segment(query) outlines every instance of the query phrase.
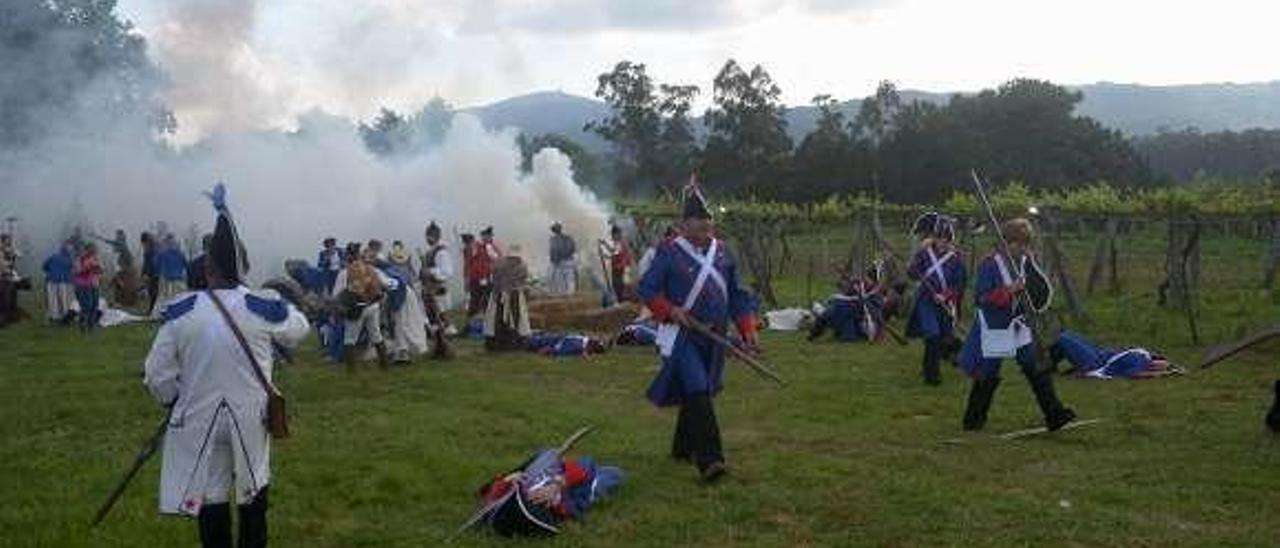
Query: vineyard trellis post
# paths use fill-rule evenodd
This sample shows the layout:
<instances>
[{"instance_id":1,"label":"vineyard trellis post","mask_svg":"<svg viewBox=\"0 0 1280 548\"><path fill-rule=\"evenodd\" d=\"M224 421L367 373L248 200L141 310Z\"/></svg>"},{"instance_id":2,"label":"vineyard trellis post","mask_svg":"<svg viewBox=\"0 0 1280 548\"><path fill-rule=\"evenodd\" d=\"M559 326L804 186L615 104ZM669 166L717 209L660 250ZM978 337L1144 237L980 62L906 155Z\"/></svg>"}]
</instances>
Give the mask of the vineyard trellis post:
<instances>
[{"instance_id":1,"label":"vineyard trellis post","mask_svg":"<svg viewBox=\"0 0 1280 548\"><path fill-rule=\"evenodd\" d=\"M1117 237L1119 222L1114 216L1107 216L1105 222L1105 232L1103 237L1099 239L1091 267L1086 290L1087 294L1092 295L1103 274L1103 270L1108 270L1108 277L1110 290L1113 294L1119 292L1119 283L1117 269Z\"/></svg>"},{"instance_id":2,"label":"vineyard trellis post","mask_svg":"<svg viewBox=\"0 0 1280 548\"><path fill-rule=\"evenodd\" d=\"M1269 252L1264 264L1263 289L1272 289L1278 271L1280 271L1280 217L1274 217L1270 219L1270 241Z\"/></svg>"},{"instance_id":3,"label":"vineyard trellis post","mask_svg":"<svg viewBox=\"0 0 1280 548\"><path fill-rule=\"evenodd\" d=\"M1191 337L1193 343L1198 345L1200 340L1194 287L1195 277L1192 273L1193 256L1199 253L1202 223L1197 215L1189 215L1189 222L1184 222L1174 216L1169 216L1165 268L1167 277L1158 287L1158 303L1162 306L1172 305L1180 307L1186 316Z\"/></svg>"},{"instance_id":4,"label":"vineyard trellis post","mask_svg":"<svg viewBox=\"0 0 1280 548\"><path fill-rule=\"evenodd\" d=\"M780 223L770 223L771 230L762 228L763 221L757 219L746 222L745 231L741 230L737 231L740 252L753 276L753 288L760 297L772 308L778 308L778 301L772 286L773 257L772 250L772 244L780 230Z\"/></svg>"},{"instance_id":5,"label":"vineyard trellis post","mask_svg":"<svg viewBox=\"0 0 1280 548\"><path fill-rule=\"evenodd\" d=\"M1045 208L1039 213L1043 223L1042 239L1049 256L1049 266L1053 277L1056 278L1066 297L1069 310L1078 319L1087 320L1087 316L1073 280L1066 266L1063 254L1057 240L1058 225L1055 214L1051 208Z\"/></svg>"}]
</instances>

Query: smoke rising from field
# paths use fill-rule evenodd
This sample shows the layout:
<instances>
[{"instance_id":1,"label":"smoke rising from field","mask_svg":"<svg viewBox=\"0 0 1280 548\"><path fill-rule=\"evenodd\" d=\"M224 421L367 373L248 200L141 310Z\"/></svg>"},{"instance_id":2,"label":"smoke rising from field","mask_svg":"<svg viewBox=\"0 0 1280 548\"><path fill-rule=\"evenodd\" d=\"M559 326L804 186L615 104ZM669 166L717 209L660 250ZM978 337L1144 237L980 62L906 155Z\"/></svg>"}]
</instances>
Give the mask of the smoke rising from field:
<instances>
[{"instance_id":1,"label":"smoke rising from field","mask_svg":"<svg viewBox=\"0 0 1280 548\"><path fill-rule=\"evenodd\" d=\"M549 224L558 220L582 243L604 234L608 219L606 207L574 182L570 159L554 149L542 150L533 159L531 172L523 173L515 130L488 131L472 116L456 114L440 145L390 162L369 153L351 120L314 111L291 121L275 118L291 91L271 84L275 75L263 74L247 38L254 24L254 1L181 0L170 4L171 15L149 51L171 79L164 97L188 132L175 142L141 138L137 128L122 132L119 117L88 109L46 121L50 131L37 142L0 153L0 216L20 215L20 238L28 241L25 274L37 274L39 262L75 224L107 237L124 228L137 255L139 233L163 222L181 239L211 231L214 211L200 193L222 180L228 185L230 203L254 263L250 278L258 281L281 272L284 258L314 259L321 240L331 235L340 241L401 240L411 249L425 247L424 227L435 219L457 253L457 234L493 225L501 242L520 244L535 274L546 267ZM94 104L96 95L109 93L112 86L86 85L81 90L83 104Z\"/></svg>"},{"instance_id":2,"label":"smoke rising from field","mask_svg":"<svg viewBox=\"0 0 1280 548\"><path fill-rule=\"evenodd\" d=\"M476 232L488 224L494 226L499 240L522 245L525 257L538 272L545 266L548 226L558 220L581 241L604 233L608 217L600 202L574 182L569 158L552 148L536 154L530 174L522 173L514 132L488 132L473 116L457 115L442 144L419 157L385 163L368 152L348 121L316 114L302 119L297 132L218 134L179 152L160 147L141 151L136 144L75 139L50 141L40 149L4 161L13 183L5 192L6 207L22 213L24 231L41 250L47 250L75 223L107 236L121 227L136 241L137 234L162 220L182 238L194 223L202 233L212 228L213 211L201 193L219 180L228 183L230 204L254 261L254 278L275 273L286 257L313 259L321 239L332 235L341 241L402 240L411 248L424 246L423 228L434 218L457 249L454 232Z\"/></svg>"}]
</instances>

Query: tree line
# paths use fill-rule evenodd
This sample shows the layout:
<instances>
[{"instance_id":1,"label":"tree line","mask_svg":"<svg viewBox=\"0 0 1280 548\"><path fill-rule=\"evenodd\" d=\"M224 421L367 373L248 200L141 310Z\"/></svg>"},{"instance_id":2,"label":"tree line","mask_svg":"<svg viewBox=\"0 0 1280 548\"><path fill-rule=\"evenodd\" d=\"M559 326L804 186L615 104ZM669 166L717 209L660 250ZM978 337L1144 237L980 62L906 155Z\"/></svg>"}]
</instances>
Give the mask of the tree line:
<instances>
[{"instance_id":1,"label":"tree line","mask_svg":"<svg viewBox=\"0 0 1280 548\"><path fill-rule=\"evenodd\" d=\"M1234 179L1267 179L1280 182L1280 129L1256 129L1203 133L1193 127L1177 131L1162 130L1154 135L1134 138L1134 146L1154 170L1177 181L1188 181L1210 177L1220 177Z\"/></svg>"},{"instance_id":2,"label":"tree line","mask_svg":"<svg viewBox=\"0 0 1280 548\"><path fill-rule=\"evenodd\" d=\"M701 118L707 137L699 141L688 114L700 88L690 85L657 84L647 75L645 65L624 61L599 77L596 95L610 107L611 115L586 126L612 144L614 173L623 194L640 196L674 190L695 169L707 184L731 193L788 201L816 201L832 195L871 192L897 202L934 203L965 182L969 169L978 168L996 181L1022 181L1036 189L1054 190L1102 180L1123 187L1149 187L1158 181L1145 160L1122 134L1074 112L1083 95L1043 80L1016 79L976 94L952 96L946 104L902 100L893 82L881 82L874 96L863 101L855 117L849 121L835 98L821 94L811 101L817 112L816 127L797 144L788 137L780 87L762 66L746 68L729 59L713 80L712 105Z\"/></svg>"}]
</instances>

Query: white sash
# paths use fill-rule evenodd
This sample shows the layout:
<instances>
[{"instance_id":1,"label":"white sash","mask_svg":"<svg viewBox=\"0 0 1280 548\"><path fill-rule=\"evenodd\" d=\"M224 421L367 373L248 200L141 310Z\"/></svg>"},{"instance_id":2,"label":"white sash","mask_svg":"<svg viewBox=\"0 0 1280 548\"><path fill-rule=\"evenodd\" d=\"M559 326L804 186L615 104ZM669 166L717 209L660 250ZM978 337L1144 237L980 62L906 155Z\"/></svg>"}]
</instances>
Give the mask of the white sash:
<instances>
[{"instance_id":1,"label":"white sash","mask_svg":"<svg viewBox=\"0 0 1280 548\"><path fill-rule=\"evenodd\" d=\"M1134 354L1142 356L1146 359L1150 361L1150 352L1142 348L1131 348L1117 353L1103 363L1101 367L1085 373L1086 376L1105 379L1113 378L1111 375L1105 372L1106 369L1121 359Z\"/></svg>"},{"instance_id":2,"label":"white sash","mask_svg":"<svg viewBox=\"0 0 1280 548\"><path fill-rule=\"evenodd\" d=\"M712 279L720 288L727 298L728 294L727 283L719 272L715 269L714 262L720 241L713 238L705 254L699 254L692 244L683 237L677 237L675 242L684 252L698 264L700 268L692 288L686 297L682 307L686 309L691 309L704 289L707 278Z\"/></svg>"},{"instance_id":3,"label":"white sash","mask_svg":"<svg viewBox=\"0 0 1280 548\"><path fill-rule=\"evenodd\" d=\"M940 282L940 287L942 291L949 291L949 286L945 274L944 268L946 263L955 256L955 251L949 251L941 257L936 256L931 246L924 249L927 253L931 264L924 274L926 278L935 274Z\"/></svg>"},{"instance_id":4,"label":"white sash","mask_svg":"<svg viewBox=\"0 0 1280 548\"><path fill-rule=\"evenodd\" d=\"M993 257L997 265L1004 286L1012 285L1013 281L1004 255L1000 254L995 254Z\"/></svg>"},{"instance_id":5,"label":"white sash","mask_svg":"<svg viewBox=\"0 0 1280 548\"><path fill-rule=\"evenodd\" d=\"M713 238L705 254L699 254L689 241L683 237L678 237L673 242L679 247L699 265L699 271L692 287L681 306L684 310L691 310L705 287L707 279L713 280L720 288L727 299L728 295L727 284L722 275L715 269L714 262L719 245L719 241ZM660 350L663 357L669 357L681 329L679 325L673 322L664 322L659 325L657 332L656 343Z\"/></svg>"}]
</instances>

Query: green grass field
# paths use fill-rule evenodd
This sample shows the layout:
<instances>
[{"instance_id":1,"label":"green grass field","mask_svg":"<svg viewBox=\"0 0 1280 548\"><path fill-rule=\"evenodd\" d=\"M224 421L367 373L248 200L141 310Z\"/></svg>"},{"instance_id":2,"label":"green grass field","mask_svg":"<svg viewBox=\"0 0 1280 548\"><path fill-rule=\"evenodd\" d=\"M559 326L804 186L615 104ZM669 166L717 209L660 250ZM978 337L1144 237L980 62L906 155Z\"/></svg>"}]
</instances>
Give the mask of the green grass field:
<instances>
[{"instance_id":1,"label":"green grass field","mask_svg":"<svg viewBox=\"0 0 1280 548\"><path fill-rule=\"evenodd\" d=\"M767 357L793 384L782 390L733 365L717 404L732 475L717 486L700 485L692 468L667 458L674 415L651 407L642 396L657 362L651 351L625 348L592 360L551 360L526 354L493 356L466 342L459 359L381 372L372 366L348 375L321 363L313 338L278 378L290 399L295 436L273 448L272 537L276 546L431 546L440 544L473 510L473 492L488 477L517 463L536 447L554 444L582 424L599 427L577 450L626 469L624 490L546 546L1020 545L1137 546L1275 545L1280 539L1280 439L1261 428L1280 347L1269 345L1207 371L1152 382L1058 380L1062 398L1084 417L1106 420L1077 430L1016 441L1001 441L992 434L1038 425L1039 416L1025 382L1009 363L985 435L963 435L958 427L968 383L949 369L941 387L925 387L917 377L920 346L808 344L800 334L769 333L764 338ZM7 546L195 546L194 523L155 514L158 459L151 461L102 527L88 529L90 518L162 414L143 389L140 374L153 326L118 327L89 336L30 323L0 331L0 487L0 544ZM1145 265L1137 252L1125 256L1125 292L1088 298L1091 323L1077 327L1102 342L1140 344L1163 349L1187 366L1198 356L1179 312L1155 308L1153 292L1160 264ZM1255 289L1259 242L1224 240L1206 246L1201 316L1206 342L1221 342L1280 318L1280 293ZM799 305L808 289L794 267L778 287L783 299ZM458 540L460 546L507 545L511 542L478 532ZM1084 240L1064 243L1082 263L1092 247ZM1087 265L1072 264L1080 283ZM1156 240L1133 248L1162 249Z\"/></svg>"}]
</instances>

